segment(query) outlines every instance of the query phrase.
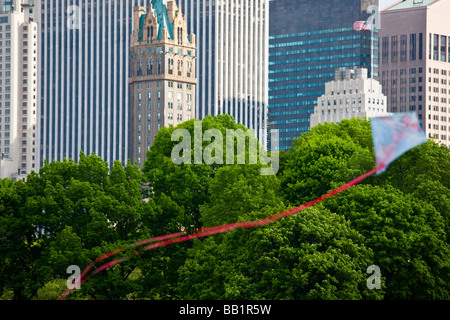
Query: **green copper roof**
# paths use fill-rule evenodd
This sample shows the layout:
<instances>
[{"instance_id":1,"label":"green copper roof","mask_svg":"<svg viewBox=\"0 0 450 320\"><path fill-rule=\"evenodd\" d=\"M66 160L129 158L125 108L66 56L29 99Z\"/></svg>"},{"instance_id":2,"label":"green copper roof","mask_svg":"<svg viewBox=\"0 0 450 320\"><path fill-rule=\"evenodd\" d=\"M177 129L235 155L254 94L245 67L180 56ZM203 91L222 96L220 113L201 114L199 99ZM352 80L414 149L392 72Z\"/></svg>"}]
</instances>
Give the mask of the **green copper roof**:
<instances>
[{"instance_id":1,"label":"green copper roof","mask_svg":"<svg viewBox=\"0 0 450 320\"><path fill-rule=\"evenodd\" d=\"M395 10L411 8L427 6L439 0L405 0L403 1L398 3L389 8L388 10Z\"/></svg>"},{"instance_id":2,"label":"green copper roof","mask_svg":"<svg viewBox=\"0 0 450 320\"><path fill-rule=\"evenodd\" d=\"M164 0L152 0L153 10L154 8L157 19L159 27L158 30L158 35L157 39L160 40L162 39L162 30L168 30L169 38L170 39L174 39L173 30L173 25L174 24L170 23L167 10L167 7Z\"/></svg>"},{"instance_id":3,"label":"green copper roof","mask_svg":"<svg viewBox=\"0 0 450 320\"><path fill-rule=\"evenodd\" d=\"M162 40L162 31L167 29L169 39L174 40L174 28L173 23L170 23L167 8L166 0L152 0L152 5L156 19L157 17L158 29L157 40ZM139 41L143 41L143 28L145 20L148 16L148 12L147 14L143 14L140 18L139 25ZM185 40L190 43L189 37L184 32Z\"/></svg>"}]
</instances>

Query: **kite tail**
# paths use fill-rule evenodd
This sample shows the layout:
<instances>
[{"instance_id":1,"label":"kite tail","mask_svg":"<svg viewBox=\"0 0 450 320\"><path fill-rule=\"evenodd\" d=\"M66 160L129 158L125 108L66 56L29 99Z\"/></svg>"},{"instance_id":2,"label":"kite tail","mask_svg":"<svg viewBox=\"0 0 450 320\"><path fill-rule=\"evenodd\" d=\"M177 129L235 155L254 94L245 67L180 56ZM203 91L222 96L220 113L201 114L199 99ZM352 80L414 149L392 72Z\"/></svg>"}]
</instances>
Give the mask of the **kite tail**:
<instances>
[{"instance_id":1,"label":"kite tail","mask_svg":"<svg viewBox=\"0 0 450 320\"><path fill-rule=\"evenodd\" d=\"M323 201L361 182L368 177L385 168L386 164L380 164L378 167L356 178L345 184L314 200L302 205L273 215L257 221L252 221L235 223L199 229L189 236L182 232L175 233L143 240L122 248L114 250L99 257L86 267L80 276L80 284L84 283L91 277L107 268L120 263L140 254L141 253L152 249L190 240L227 232L234 230L238 228L245 229L259 226L271 223L293 215L305 209ZM116 259L102 265L92 272L90 277L86 276L87 272L97 263L125 250L134 247L140 246L150 244L139 250L136 251L128 257ZM73 289L68 288L58 300L64 300Z\"/></svg>"}]
</instances>

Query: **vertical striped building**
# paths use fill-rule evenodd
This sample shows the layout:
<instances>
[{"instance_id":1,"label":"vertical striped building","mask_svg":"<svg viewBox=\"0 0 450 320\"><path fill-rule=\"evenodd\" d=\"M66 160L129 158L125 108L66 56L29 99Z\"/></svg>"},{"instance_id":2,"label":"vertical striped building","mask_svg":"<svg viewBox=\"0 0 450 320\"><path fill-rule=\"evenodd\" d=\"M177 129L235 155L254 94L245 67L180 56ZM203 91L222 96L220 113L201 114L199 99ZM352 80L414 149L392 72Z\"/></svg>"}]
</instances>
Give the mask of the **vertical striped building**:
<instances>
[{"instance_id":1,"label":"vertical striped building","mask_svg":"<svg viewBox=\"0 0 450 320\"><path fill-rule=\"evenodd\" d=\"M269 0L177 0L182 7L187 21L188 31L194 33L197 38L197 74L198 78L196 107L196 119L203 119L206 115L229 114L235 117L236 122L252 129L256 134L261 144L266 146L267 142L268 69L268 18Z\"/></svg>"},{"instance_id":2,"label":"vertical striped building","mask_svg":"<svg viewBox=\"0 0 450 320\"><path fill-rule=\"evenodd\" d=\"M129 43L130 35L133 29L133 7L140 5L146 6L148 1L142 0L42 0L35 4L40 6L41 33L40 42L40 78L41 83L40 94L40 142L41 152L40 165L46 161L61 161L65 158L77 161L81 150L86 154L95 153L109 163L118 160L125 164L128 158L128 97Z\"/></svg>"}]
</instances>

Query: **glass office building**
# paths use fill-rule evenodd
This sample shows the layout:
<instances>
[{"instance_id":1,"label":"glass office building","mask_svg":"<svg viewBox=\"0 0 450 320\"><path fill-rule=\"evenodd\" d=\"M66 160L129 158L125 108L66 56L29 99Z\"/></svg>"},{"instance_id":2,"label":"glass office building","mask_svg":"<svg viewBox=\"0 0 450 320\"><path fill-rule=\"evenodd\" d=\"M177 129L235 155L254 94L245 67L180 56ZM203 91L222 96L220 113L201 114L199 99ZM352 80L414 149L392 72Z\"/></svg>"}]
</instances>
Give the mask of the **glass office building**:
<instances>
[{"instance_id":1,"label":"glass office building","mask_svg":"<svg viewBox=\"0 0 450 320\"><path fill-rule=\"evenodd\" d=\"M279 129L279 148L284 151L291 147L294 139L310 129L310 116L313 112L319 96L323 95L325 91L325 83L334 79L334 72L336 68L357 66L366 67L369 71L369 77L378 78L378 30L353 31L353 22L366 20L372 15L367 13L367 9L372 5L378 6L378 0L346 0L342 1L326 0L272 0L270 4L269 45L269 129Z\"/></svg>"}]
</instances>

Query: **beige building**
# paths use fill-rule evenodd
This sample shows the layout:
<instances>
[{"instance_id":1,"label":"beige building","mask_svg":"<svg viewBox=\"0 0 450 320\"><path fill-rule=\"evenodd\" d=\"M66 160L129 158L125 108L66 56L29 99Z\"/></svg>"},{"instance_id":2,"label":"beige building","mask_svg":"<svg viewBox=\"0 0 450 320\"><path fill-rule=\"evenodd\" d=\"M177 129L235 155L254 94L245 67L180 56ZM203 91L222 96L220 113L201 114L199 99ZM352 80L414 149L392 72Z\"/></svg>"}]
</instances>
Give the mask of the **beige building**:
<instances>
[{"instance_id":1,"label":"beige building","mask_svg":"<svg viewBox=\"0 0 450 320\"><path fill-rule=\"evenodd\" d=\"M154 141L155 136L162 126L176 126L195 117L195 95L197 79L195 74L196 48L196 39L194 34L188 34L186 23L181 6L177 6L176 1L167 1L167 5L161 0L154 0L146 7L134 7L134 28L130 43L130 75L129 82L130 88L128 153L132 163L138 163L141 167L146 158L146 153Z\"/></svg>"},{"instance_id":2,"label":"beige building","mask_svg":"<svg viewBox=\"0 0 450 320\"><path fill-rule=\"evenodd\" d=\"M34 18L36 13L32 0L18 0L10 1L0 0L0 178L10 178L15 180L24 179L33 170L37 171L38 155L37 107L38 97L38 26Z\"/></svg>"},{"instance_id":3,"label":"beige building","mask_svg":"<svg viewBox=\"0 0 450 320\"><path fill-rule=\"evenodd\" d=\"M381 84L376 80L368 77L368 70L365 68L356 67L352 68L338 68L335 72L335 80L325 84L325 94L319 97L313 113L310 118L311 128L320 123L338 123L344 119L350 119L354 117L365 119L389 115L387 112L387 102L386 97L382 92Z\"/></svg>"},{"instance_id":4,"label":"beige building","mask_svg":"<svg viewBox=\"0 0 450 320\"><path fill-rule=\"evenodd\" d=\"M450 0L406 0L397 2L381 11L380 48L380 77L384 93L388 98L388 111L397 112L416 111L420 122L428 137L435 137L437 141L442 141L445 145L450 146L450 21L449 17L450 9Z\"/></svg>"}]
</instances>

